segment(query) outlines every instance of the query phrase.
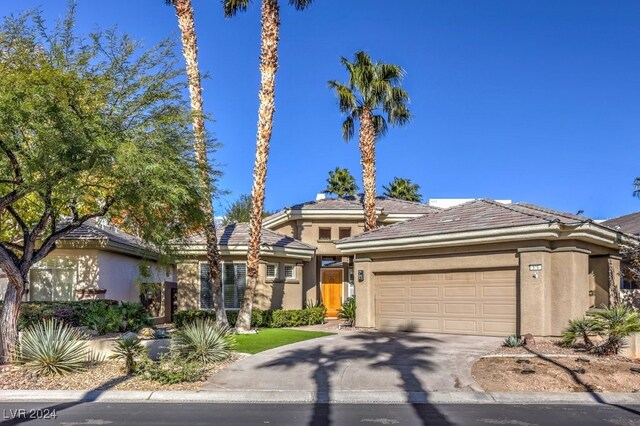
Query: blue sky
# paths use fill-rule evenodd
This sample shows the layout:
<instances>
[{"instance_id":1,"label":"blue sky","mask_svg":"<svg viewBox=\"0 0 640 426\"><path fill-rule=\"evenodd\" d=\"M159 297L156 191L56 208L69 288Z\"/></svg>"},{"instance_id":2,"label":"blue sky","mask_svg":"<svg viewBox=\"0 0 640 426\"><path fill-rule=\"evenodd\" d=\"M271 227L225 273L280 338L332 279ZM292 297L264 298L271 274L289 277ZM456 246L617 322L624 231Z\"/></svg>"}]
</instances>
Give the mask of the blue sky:
<instances>
[{"instance_id":1,"label":"blue sky","mask_svg":"<svg viewBox=\"0 0 640 426\"><path fill-rule=\"evenodd\" d=\"M397 175L420 183L425 198L458 198L489 197L526 201L573 212L583 210L590 217L605 218L640 210L640 200L632 197L634 177L640 176L638 161L640 147L640 2L468 0L317 0L308 11L297 12L282 0L280 66L277 78L276 115L268 173L267 208L271 210L312 198L325 187L327 172L337 166L346 167L361 181L357 142L346 144L341 140L341 119L335 99L325 84L330 79L346 80L339 56L350 56L357 50L366 50L373 58L403 66L407 72L404 87L409 91L414 119L406 128L394 128L377 144L378 189ZM221 186L232 194L218 203L218 210L238 195L251 191L257 109L259 38L259 0L254 0L249 12L224 20L220 0L194 0L202 70L213 77L204 82L205 109L216 119L209 126L223 146L215 158L224 165ZM114 0L107 2L78 0L78 28L84 32L114 25L150 46L166 36L178 37L176 19L163 0ZM51 22L65 11L65 0L0 2L1 15L40 5Z\"/></svg>"}]
</instances>

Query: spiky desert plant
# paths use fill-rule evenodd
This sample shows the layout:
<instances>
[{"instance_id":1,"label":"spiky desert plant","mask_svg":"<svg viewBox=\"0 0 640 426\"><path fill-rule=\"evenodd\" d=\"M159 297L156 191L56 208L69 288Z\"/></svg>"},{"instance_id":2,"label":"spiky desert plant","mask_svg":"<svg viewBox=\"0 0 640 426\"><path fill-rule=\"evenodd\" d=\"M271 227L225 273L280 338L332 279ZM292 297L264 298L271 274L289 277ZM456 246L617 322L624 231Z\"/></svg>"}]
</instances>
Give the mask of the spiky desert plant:
<instances>
[{"instance_id":1,"label":"spiky desert plant","mask_svg":"<svg viewBox=\"0 0 640 426\"><path fill-rule=\"evenodd\" d=\"M140 357L146 354L146 349L137 337L130 336L126 336L116 340L113 350L114 354L108 357L115 360L124 360L126 373L128 375L132 374L136 365L136 358Z\"/></svg>"},{"instance_id":2,"label":"spiky desert plant","mask_svg":"<svg viewBox=\"0 0 640 426\"><path fill-rule=\"evenodd\" d=\"M19 350L18 358L28 370L32 371L39 375L61 375L74 372L81 371L87 358L87 344L82 333L67 325L54 319L48 319L33 325L25 330L18 346Z\"/></svg>"},{"instance_id":3,"label":"spiky desert plant","mask_svg":"<svg viewBox=\"0 0 640 426\"><path fill-rule=\"evenodd\" d=\"M344 301L340 308L337 309L338 315L340 319L344 319L351 322L355 322L356 316L356 303L355 296L351 296Z\"/></svg>"},{"instance_id":4,"label":"spiky desert plant","mask_svg":"<svg viewBox=\"0 0 640 426\"><path fill-rule=\"evenodd\" d=\"M562 340L563 345L569 347L575 345L577 339L581 338L583 341L586 348L589 349L593 347L593 343L590 337L598 334L599 326L597 322L592 318L582 317L584 318L569 321L569 326L563 331Z\"/></svg>"},{"instance_id":5,"label":"spiky desert plant","mask_svg":"<svg viewBox=\"0 0 640 426\"><path fill-rule=\"evenodd\" d=\"M519 347L523 345L523 340L519 337L515 335L509 335L503 342L503 346L508 347Z\"/></svg>"},{"instance_id":6,"label":"spiky desert plant","mask_svg":"<svg viewBox=\"0 0 640 426\"><path fill-rule=\"evenodd\" d=\"M203 364L220 361L229 357L234 347L235 341L228 327L222 327L218 325L210 319L198 319L175 333L173 336L171 349L174 354L182 357L189 361L197 361Z\"/></svg>"},{"instance_id":7,"label":"spiky desert plant","mask_svg":"<svg viewBox=\"0 0 640 426\"><path fill-rule=\"evenodd\" d=\"M598 328L598 334L606 338L603 342L595 348L595 352L603 354L617 354L623 346L625 339L634 333L640 332L640 313L625 306L613 306L611 307L606 307L592 314L593 319L596 323Z\"/></svg>"}]
</instances>

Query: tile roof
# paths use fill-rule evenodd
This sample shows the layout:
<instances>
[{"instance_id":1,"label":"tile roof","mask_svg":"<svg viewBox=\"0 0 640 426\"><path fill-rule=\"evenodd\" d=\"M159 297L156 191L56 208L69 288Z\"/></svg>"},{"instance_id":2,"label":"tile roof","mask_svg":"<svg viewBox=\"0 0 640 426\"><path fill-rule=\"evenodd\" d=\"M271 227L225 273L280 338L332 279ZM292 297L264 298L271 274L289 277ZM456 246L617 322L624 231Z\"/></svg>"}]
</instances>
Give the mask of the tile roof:
<instances>
[{"instance_id":1,"label":"tile roof","mask_svg":"<svg viewBox=\"0 0 640 426\"><path fill-rule=\"evenodd\" d=\"M503 204L487 199L478 199L403 222L384 227L342 240L340 242L356 242L451 233L541 224L545 224L553 222L570 223L590 221L589 219L571 214L541 207L526 203Z\"/></svg>"},{"instance_id":2,"label":"tile roof","mask_svg":"<svg viewBox=\"0 0 640 426\"><path fill-rule=\"evenodd\" d=\"M249 223L237 223L221 227L217 230L217 234L220 246L247 246L249 243ZM273 247L291 248L298 249L315 250L314 246L302 242L293 238L263 228L261 235L261 244ZM187 239L187 244L205 244L205 238L203 234L198 234Z\"/></svg>"},{"instance_id":3,"label":"tile roof","mask_svg":"<svg viewBox=\"0 0 640 426\"><path fill-rule=\"evenodd\" d=\"M363 209L363 193L355 197L335 198L327 198L319 200L310 201L293 205L287 208L291 210L341 210L358 211ZM426 214L441 210L440 208L431 206L424 204L396 199L383 196L378 196L376 199L376 209L383 209L384 213L391 214ZM264 219L268 221L285 213L286 208Z\"/></svg>"},{"instance_id":4,"label":"tile roof","mask_svg":"<svg viewBox=\"0 0 640 426\"><path fill-rule=\"evenodd\" d=\"M152 248L138 237L127 233L111 225L101 225L91 220L86 222L78 228L61 237L60 240L73 241L83 240L88 241L108 241L138 249L145 250Z\"/></svg>"},{"instance_id":5,"label":"tile roof","mask_svg":"<svg viewBox=\"0 0 640 426\"><path fill-rule=\"evenodd\" d=\"M627 234L636 235L636 236L640 235L640 212L636 212L601 222L601 226L602 225L618 230Z\"/></svg>"}]
</instances>

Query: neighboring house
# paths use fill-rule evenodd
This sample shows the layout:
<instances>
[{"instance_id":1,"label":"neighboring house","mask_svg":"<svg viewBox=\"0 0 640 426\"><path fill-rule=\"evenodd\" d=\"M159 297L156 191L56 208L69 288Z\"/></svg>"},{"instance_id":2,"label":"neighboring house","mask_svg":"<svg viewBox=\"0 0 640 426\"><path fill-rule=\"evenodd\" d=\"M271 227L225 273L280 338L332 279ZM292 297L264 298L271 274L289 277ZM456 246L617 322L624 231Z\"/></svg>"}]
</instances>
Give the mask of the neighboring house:
<instances>
[{"instance_id":1,"label":"neighboring house","mask_svg":"<svg viewBox=\"0 0 640 426\"><path fill-rule=\"evenodd\" d=\"M601 224L607 226L616 230L636 237L640 237L640 212L637 212L600 222ZM620 284L621 290L632 290L640 296L640 283L629 280L624 278L624 274L621 274Z\"/></svg>"},{"instance_id":2,"label":"neighboring house","mask_svg":"<svg viewBox=\"0 0 640 426\"><path fill-rule=\"evenodd\" d=\"M175 281L175 266L162 266L157 263L157 254L136 237L123 232L112 226L100 224L94 221L89 221L56 242L56 248L44 259L38 263L30 270L28 291L24 300L35 301L63 301L102 298L125 301L140 301L138 284L141 280L152 282ZM7 283L6 275L0 274L0 298L4 296ZM145 269L145 276L141 276L141 268Z\"/></svg>"},{"instance_id":3,"label":"neighboring house","mask_svg":"<svg viewBox=\"0 0 640 426\"><path fill-rule=\"evenodd\" d=\"M581 318L590 307L609 303L609 277L620 275L619 243L624 234L593 222L587 218L523 203L503 204L490 200L476 200L470 202L338 241L336 246L343 254L355 256L354 265L358 278L355 288L358 326L390 330L405 330L501 336L530 333L537 336L559 335L570 319Z\"/></svg>"}]
</instances>

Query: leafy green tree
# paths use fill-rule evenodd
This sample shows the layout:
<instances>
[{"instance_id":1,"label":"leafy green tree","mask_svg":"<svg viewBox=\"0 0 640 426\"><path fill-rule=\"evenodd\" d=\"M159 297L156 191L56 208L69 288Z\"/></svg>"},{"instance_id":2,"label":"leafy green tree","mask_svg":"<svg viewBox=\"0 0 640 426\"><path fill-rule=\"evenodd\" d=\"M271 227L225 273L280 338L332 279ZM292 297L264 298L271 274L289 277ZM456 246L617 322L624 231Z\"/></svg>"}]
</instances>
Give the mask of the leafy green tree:
<instances>
[{"instance_id":1,"label":"leafy green tree","mask_svg":"<svg viewBox=\"0 0 640 426\"><path fill-rule=\"evenodd\" d=\"M252 197L247 194L242 194L234 201L226 209L224 218L221 224L226 225L236 223L250 223L252 207ZM267 217L273 213L269 211L263 211L263 217Z\"/></svg>"},{"instance_id":2,"label":"leafy green tree","mask_svg":"<svg viewBox=\"0 0 640 426\"><path fill-rule=\"evenodd\" d=\"M22 298L29 286L29 269L50 253L59 239L92 218L107 217L133 231L160 249L178 236L203 227L202 194L191 148L193 136L190 126L192 116L183 95L186 85L178 80L182 70L177 65L174 43L165 40L150 50L142 50L139 44L126 35L121 36L112 31L94 33L85 39L74 32L75 9L72 4L65 18L59 22L54 30L48 30L38 11L5 18L0 27L0 192L0 266L9 280L0 314L0 362L10 360L17 338L17 321Z\"/></svg>"},{"instance_id":3,"label":"leafy green tree","mask_svg":"<svg viewBox=\"0 0 640 426\"><path fill-rule=\"evenodd\" d=\"M422 196L419 192L420 186L414 183L409 179L395 177L387 186L383 186L384 191L385 191L383 195L392 198L414 202L422 202Z\"/></svg>"},{"instance_id":4,"label":"leafy green tree","mask_svg":"<svg viewBox=\"0 0 640 426\"><path fill-rule=\"evenodd\" d=\"M336 167L334 171L329 171L329 176L327 180L327 187L323 193L334 194L341 198L345 196L354 196L356 192L359 188L356 183L354 178L346 168Z\"/></svg>"},{"instance_id":5,"label":"leafy green tree","mask_svg":"<svg viewBox=\"0 0 640 426\"><path fill-rule=\"evenodd\" d=\"M261 83L258 95L259 101L256 143L256 155L254 163L252 194L252 211L250 223L249 242L247 261L247 283L245 291L243 304L238 314L236 330L240 332L248 332L251 327L251 313L255 290L258 280L258 274L260 258L260 248L266 184L269 148L273 127L273 120L275 109L275 78L278 67L278 49L279 41L280 9L278 0L261 0L261 50L259 67L261 76ZM246 11L251 0L223 0L224 13L226 17L231 17L242 11ZM296 10L303 10L310 6L313 0L288 0L289 5L293 6Z\"/></svg>"},{"instance_id":6,"label":"leafy green tree","mask_svg":"<svg viewBox=\"0 0 640 426\"><path fill-rule=\"evenodd\" d=\"M333 89L338 97L339 109L346 117L342 127L343 138L347 141L352 139L355 133L355 121L360 122L359 135L359 144L363 174L365 225L365 230L370 230L376 228L375 203L376 190L375 175L375 150L376 140L386 134L388 125L399 126L407 124L411 118L407 105L409 101L409 97L406 91L399 86L404 75L404 70L396 65L374 62L364 51L358 51L353 62L343 57L341 62L349 73L349 78L346 84L335 81L329 81L329 88Z\"/></svg>"}]
</instances>

